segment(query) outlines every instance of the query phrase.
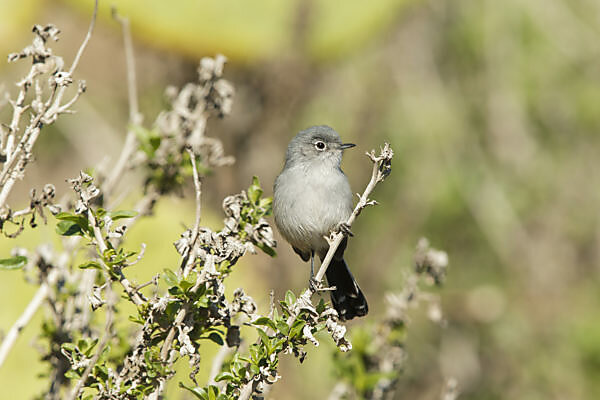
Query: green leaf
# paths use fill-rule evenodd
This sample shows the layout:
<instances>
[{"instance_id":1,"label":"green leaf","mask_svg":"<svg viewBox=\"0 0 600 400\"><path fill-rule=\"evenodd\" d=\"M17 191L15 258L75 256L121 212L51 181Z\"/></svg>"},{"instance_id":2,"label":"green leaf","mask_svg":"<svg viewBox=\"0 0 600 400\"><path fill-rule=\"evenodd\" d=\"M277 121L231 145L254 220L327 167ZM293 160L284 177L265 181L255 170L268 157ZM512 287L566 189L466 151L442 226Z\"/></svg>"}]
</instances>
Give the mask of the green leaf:
<instances>
[{"instance_id":1,"label":"green leaf","mask_svg":"<svg viewBox=\"0 0 600 400\"><path fill-rule=\"evenodd\" d=\"M213 385L210 385L208 388L208 399L211 400L216 400L219 391L217 387Z\"/></svg>"},{"instance_id":2,"label":"green leaf","mask_svg":"<svg viewBox=\"0 0 600 400\"><path fill-rule=\"evenodd\" d=\"M252 183L248 189L247 193L249 199L253 204L257 204L259 200L263 193L263 190L261 189L259 181L257 176L253 176Z\"/></svg>"},{"instance_id":3,"label":"green leaf","mask_svg":"<svg viewBox=\"0 0 600 400\"><path fill-rule=\"evenodd\" d=\"M81 351L88 357L90 357L92 353L92 351L97 344L99 340L97 338L93 340L81 340L77 343Z\"/></svg>"},{"instance_id":4,"label":"green leaf","mask_svg":"<svg viewBox=\"0 0 600 400\"><path fill-rule=\"evenodd\" d=\"M72 379L79 379L81 378L81 374L74 370L69 370L63 375L67 378Z\"/></svg>"},{"instance_id":5,"label":"green leaf","mask_svg":"<svg viewBox=\"0 0 600 400\"><path fill-rule=\"evenodd\" d=\"M285 300L288 306L290 306L294 304L296 300L296 298L294 294L291 290L287 290L285 296Z\"/></svg>"},{"instance_id":6,"label":"green leaf","mask_svg":"<svg viewBox=\"0 0 600 400\"><path fill-rule=\"evenodd\" d=\"M185 293L177 286L173 286L169 288L168 291L171 295L176 296L182 295Z\"/></svg>"},{"instance_id":7,"label":"green leaf","mask_svg":"<svg viewBox=\"0 0 600 400\"><path fill-rule=\"evenodd\" d=\"M252 323L255 325L267 326L273 330L277 330L276 327L275 323L270 319L267 317L261 317L256 320Z\"/></svg>"},{"instance_id":8,"label":"green leaf","mask_svg":"<svg viewBox=\"0 0 600 400\"><path fill-rule=\"evenodd\" d=\"M160 145L161 139L159 135L156 131L152 130L148 130L138 125L130 127L135 133L138 139L140 149L146 153L150 158L153 158L156 151Z\"/></svg>"},{"instance_id":9,"label":"green leaf","mask_svg":"<svg viewBox=\"0 0 600 400\"><path fill-rule=\"evenodd\" d=\"M61 344L63 345L60 347L69 352L73 352L76 348L76 345L72 343L69 342Z\"/></svg>"},{"instance_id":10,"label":"green leaf","mask_svg":"<svg viewBox=\"0 0 600 400\"><path fill-rule=\"evenodd\" d=\"M250 357L253 363L258 363L261 357L261 354L264 352L261 352L262 349L263 348L255 345L251 345L249 349Z\"/></svg>"},{"instance_id":11,"label":"green leaf","mask_svg":"<svg viewBox=\"0 0 600 400\"><path fill-rule=\"evenodd\" d=\"M164 279L166 283L170 286L176 286L179 284L179 280L176 275L173 271L168 269L164 269L163 279Z\"/></svg>"},{"instance_id":12,"label":"green leaf","mask_svg":"<svg viewBox=\"0 0 600 400\"><path fill-rule=\"evenodd\" d=\"M268 354L272 353L271 352L271 343L270 339L266 333L266 332L259 328L257 328L257 331L262 342L267 350Z\"/></svg>"},{"instance_id":13,"label":"green leaf","mask_svg":"<svg viewBox=\"0 0 600 400\"><path fill-rule=\"evenodd\" d=\"M231 380L234 378L232 374L229 372L221 372L214 378L215 382L217 382L225 380Z\"/></svg>"},{"instance_id":14,"label":"green leaf","mask_svg":"<svg viewBox=\"0 0 600 400\"><path fill-rule=\"evenodd\" d=\"M266 209L269 211L270 211L273 199L271 198L273 197L267 197L260 199L258 206Z\"/></svg>"},{"instance_id":15,"label":"green leaf","mask_svg":"<svg viewBox=\"0 0 600 400\"><path fill-rule=\"evenodd\" d=\"M202 387L198 387L194 388L187 386L181 382L179 382L179 387L186 389L190 392L197 398L202 400L206 400L208 399L206 390Z\"/></svg>"},{"instance_id":16,"label":"green leaf","mask_svg":"<svg viewBox=\"0 0 600 400\"><path fill-rule=\"evenodd\" d=\"M101 270L102 268L101 264L96 261L88 261L84 263L79 265L78 268L83 269L96 269Z\"/></svg>"},{"instance_id":17,"label":"green leaf","mask_svg":"<svg viewBox=\"0 0 600 400\"><path fill-rule=\"evenodd\" d=\"M272 257L275 257L276 255L276 251L271 247L263 243L256 243L257 248L258 247L265 253Z\"/></svg>"},{"instance_id":18,"label":"green leaf","mask_svg":"<svg viewBox=\"0 0 600 400\"><path fill-rule=\"evenodd\" d=\"M25 266L27 262L27 258L23 256L16 256L10 258L4 259L0 259L0 269L5 270L11 270L20 269Z\"/></svg>"},{"instance_id":19,"label":"green leaf","mask_svg":"<svg viewBox=\"0 0 600 400\"><path fill-rule=\"evenodd\" d=\"M298 319L292 324L289 335L292 338L297 336L302 330L306 323L304 320Z\"/></svg>"},{"instance_id":20,"label":"green leaf","mask_svg":"<svg viewBox=\"0 0 600 400\"><path fill-rule=\"evenodd\" d=\"M216 332L211 332L207 338L221 346L225 343L224 342L222 336Z\"/></svg>"},{"instance_id":21,"label":"green leaf","mask_svg":"<svg viewBox=\"0 0 600 400\"><path fill-rule=\"evenodd\" d=\"M321 298L317 306L316 305L316 310L318 314L320 314L324 312L326 307L326 303L324 299L322 298Z\"/></svg>"},{"instance_id":22,"label":"green leaf","mask_svg":"<svg viewBox=\"0 0 600 400\"><path fill-rule=\"evenodd\" d=\"M128 316L128 320L132 322L137 323L141 325L144 325L145 321L144 319L138 316L130 316L132 315Z\"/></svg>"},{"instance_id":23,"label":"green leaf","mask_svg":"<svg viewBox=\"0 0 600 400\"><path fill-rule=\"evenodd\" d=\"M279 352L283 350L283 346L287 341L287 339L285 338L281 338L277 340L276 340L273 345L273 349L276 351L280 351Z\"/></svg>"},{"instance_id":24,"label":"green leaf","mask_svg":"<svg viewBox=\"0 0 600 400\"><path fill-rule=\"evenodd\" d=\"M208 308L209 304L209 300L207 296L201 296L195 303L196 306L199 307L204 308Z\"/></svg>"},{"instance_id":25,"label":"green leaf","mask_svg":"<svg viewBox=\"0 0 600 400\"><path fill-rule=\"evenodd\" d=\"M179 286L185 292L189 289L195 285L195 283L194 282L190 282L186 280L182 280Z\"/></svg>"},{"instance_id":26,"label":"green leaf","mask_svg":"<svg viewBox=\"0 0 600 400\"><path fill-rule=\"evenodd\" d=\"M278 321L277 321L276 325L279 331L286 336L289 334L289 327L285 321L281 320L280 320Z\"/></svg>"},{"instance_id":27,"label":"green leaf","mask_svg":"<svg viewBox=\"0 0 600 400\"><path fill-rule=\"evenodd\" d=\"M85 217L76 214L65 212L60 212L54 217L60 220L66 220L74 222L79 222L82 218L85 219Z\"/></svg>"},{"instance_id":28,"label":"green leaf","mask_svg":"<svg viewBox=\"0 0 600 400\"><path fill-rule=\"evenodd\" d=\"M58 220L63 221L68 221L77 224L82 231L89 231L89 222L86 216L80 215L65 212L61 212L55 216ZM59 224L60 226L60 221Z\"/></svg>"},{"instance_id":29,"label":"green leaf","mask_svg":"<svg viewBox=\"0 0 600 400\"><path fill-rule=\"evenodd\" d=\"M116 211L108 213L109 217L114 221L118 220L119 219L132 218L138 215L138 212L130 210L119 210L121 211Z\"/></svg>"},{"instance_id":30,"label":"green leaf","mask_svg":"<svg viewBox=\"0 0 600 400\"><path fill-rule=\"evenodd\" d=\"M255 364L251 364L250 367L250 371L252 375L256 375L260 374L260 370L259 366Z\"/></svg>"},{"instance_id":31,"label":"green leaf","mask_svg":"<svg viewBox=\"0 0 600 400\"><path fill-rule=\"evenodd\" d=\"M58 223L56 227L56 231L59 235L64 236L82 235L83 231L80 226L76 223L72 221L63 220Z\"/></svg>"},{"instance_id":32,"label":"green leaf","mask_svg":"<svg viewBox=\"0 0 600 400\"><path fill-rule=\"evenodd\" d=\"M270 341L269 337L266 333L265 331L260 328L257 328L257 333L258 333L260 338L263 343L267 343Z\"/></svg>"}]
</instances>

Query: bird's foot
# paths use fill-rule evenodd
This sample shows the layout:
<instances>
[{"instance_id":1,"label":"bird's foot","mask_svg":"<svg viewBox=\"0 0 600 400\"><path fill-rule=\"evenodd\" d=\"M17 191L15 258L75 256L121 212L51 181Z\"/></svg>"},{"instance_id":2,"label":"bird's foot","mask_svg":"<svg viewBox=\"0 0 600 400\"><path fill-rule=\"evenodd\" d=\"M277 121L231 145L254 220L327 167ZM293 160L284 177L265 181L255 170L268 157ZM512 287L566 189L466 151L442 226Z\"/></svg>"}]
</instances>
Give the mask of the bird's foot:
<instances>
[{"instance_id":1,"label":"bird's foot","mask_svg":"<svg viewBox=\"0 0 600 400\"><path fill-rule=\"evenodd\" d=\"M323 285L323 283L318 281L312 277L309 280L309 287L312 292L314 293L318 292L331 291L337 290L335 286L331 287L327 287Z\"/></svg>"},{"instance_id":2,"label":"bird's foot","mask_svg":"<svg viewBox=\"0 0 600 400\"><path fill-rule=\"evenodd\" d=\"M346 222L342 222L338 224L335 230L336 232L340 232L341 233L345 236L348 236L353 237L354 235L350 229L350 227Z\"/></svg>"}]
</instances>

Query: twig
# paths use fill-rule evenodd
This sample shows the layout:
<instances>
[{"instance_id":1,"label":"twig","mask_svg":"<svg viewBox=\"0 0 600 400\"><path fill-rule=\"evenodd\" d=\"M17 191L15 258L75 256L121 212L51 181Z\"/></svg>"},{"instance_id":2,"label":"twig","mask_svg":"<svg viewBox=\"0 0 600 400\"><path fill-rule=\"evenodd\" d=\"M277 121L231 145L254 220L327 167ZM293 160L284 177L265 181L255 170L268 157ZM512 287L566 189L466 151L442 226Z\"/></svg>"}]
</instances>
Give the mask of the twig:
<instances>
[{"instance_id":1,"label":"twig","mask_svg":"<svg viewBox=\"0 0 600 400\"><path fill-rule=\"evenodd\" d=\"M166 338L161 349L161 360L166 363L175 335L176 331L176 327L180 325L183 321L186 315L189 308L189 304L184 304L184 306L180 309Z\"/></svg>"},{"instance_id":2,"label":"twig","mask_svg":"<svg viewBox=\"0 0 600 400\"><path fill-rule=\"evenodd\" d=\"M18 157L24 148L26 154L30 153L39 135L41 129L39 124L43 114L40 113L29 125L14 152L8 161L7 161L0 177L0 182L6 180L0 194L0 207L4 206L11 190L17 179L17 175L11 173L11 171L24 169L26 162L26 157L24 156ZM19 159L15 167L12 166L12 161Z\"/></svg>"},{"instance_id":3,"label":"twig","mask_svg":"<svg viewBox=\"0 0 600 400\"><path fill-rule=\"evenodd\" d=\"M71 76L75 70L88 43L91 38L93 30L94 29L97 16L98 6L98 0L95 0L92 18L85 37L81 45L78 50L71 66L68 71L68 75ZM44 113L44 120L48 121L56 118L57 113L59 110L62 99L67 88L66 84L65 86L61 86L57 93L56 97L53 102L49 109Z\"/></svg>"},{"instance_id":4,"label":"twig","mask_svg":"<svg viewBox=\"0 0 600 400\"><path fill-rule=\"evenodd\" d=\"M118 275L119 281L129 297L137 306L144 304L146 300L141 293L134 288L118 266L109 267L101 260L104 269L108 271L110 269ZM91 209L88 209L88 219L92 227L97 247L102 255L108 248L102 235L102 233L93 214Z\"/></svg>"},{"instance_id":5,"label":"twig","mask_svg":"<svg viewBox=\"0 0 600 400\"><path fill-rule=\"evenodd\" d=\"M138 290L144 288L153 284L156 285L158 284L159 275L157 274L149 281L143 284L139 285L134 289Z\"/></svg>"},{"instance_id":6,"label":"twig","mask_svg":"<svg viewBox=\"0 0 600 400\"><path fill-rule=\"evenodd\" d=\"M192 237L191 242L194 243L199 234L200 221L201 217L201 181L198 174L195 156L194 152L189 148L186 148L188 153L192 164L194 187L195 185L195 194L196 208L195 223L194 228L192 232Z\"/></svg>"},{"instance_id":7,"label":"twig","mask_svg":"<svg viewBox=\"0 0 600 400\"><path fill-rule=\"evenodd\" d=\"M135 62L129 22L129 19L121 16L117 13L116 8L112 7L112 17L119 22L122 26L126 63L128 87L129 115L130 123L139 125L141 117L139 110L137 94L137 88L136 77Z\"/></svg>"},{"instance_id":8,"label":"twig","mask_svg":"<svg viewBox=\"0 0 600 400\"><path fill-rule=\"evenodd\" d=\"M228 356L234 351L235 347L229 347L224 345L220 347L219 351L217 353L214 357L211 366L211 368L208 380L208 385L216 385L215 379L221 370L223 363Z\"/></svg>"},{"instance_id":9,"label":"twig","mask_svg":"<svg viewBox=\"0 0 600 400\"><path fill-rule=\"evenodd\" d=\"M182 261L182 267L179 272L183 271L184 277L193 263L195 257L191 257L197 239L199 234L199 230L201 215L201 181L198 174L195 156L192 150L188 148L187 150L192 164L194 185L195 185L196 213L195 222L190 242L190 249ZM166 361L176 333L176 326L180 324L184 319L187 313L187 307L183 307L179 312L165 340L161 349L161 360Z\"/></svg>"},{"instance_id":10,"label":"twig","mask_svg":"<svg viewBox=\"0 0 600 400\"><path fill-rule=\"evenodd\" d=\"M125 55L127 72L128 90L129 114L129 127L122 152L114 168L112 168L111 172L103 186L104 193L108 196L112 193L117 183L132 155L137 150L137 138L134 130L136 126L140 125L142 121L142 116L139 111L137 92L135 61L128 19L120 16L113 7L112 12L113 18L121 24L123 33Z\"/></svg>"},{"instance_id":11,"label":"twig","mask_svg":"<svg viewBox=\"0 0 600 400\"><path fill-rule=\"evenodd\" d=\"M86 36L79 49L69 70L69 74L72 75L78 64L85 48L90 40L95 24L97 16L98 6L98 0L95 0L93 13L91 22L87 32Z\"/></svg>"},{"instance_id":12,"label":"twig","mask_svg":"<svg viewBox=\"0 0 600 400\"><path fill-rule=\"evenodd\" d=\"M192 164L194 185L195 185L196 213L195 222L190 242L190 249L182 261L182 268L180 268L180 274L182 270L185 277L194 261L194 257L191 257L195 244L199 234L199 230L201 215L201 181L198 174L195 156L192 150L188 148L187 150ZM176 333L176 326L180 324L184 319L187 313L187 306L181 309L176 317L175 321L169 332L161 349L161 360L166 361Z\"/></svg>"},{"instance_id":13,"label":"twig","mask_svg":"<svg viewBox=\"0 0 600 400\"><path fill-rule=\"evenodd\" d=\"M58 275L56 269L53 269L50 273L46 282L43 282L22 314L13 325L8 332L0 347L0 367L1 367L21 332L30 321L49 293L50 287L55 281Z\"/></svg>"},{"instance_id":14,"label":"twig","mask_svg":"<svg viewBox=\"0 0 600 400\"><path fill-rule=\"evenodd\" d=\"M67 400L75 400L82 389L86 381L96 364L111 337L113 336L111 332L113 323L114 305L115 301L111 286L109 283L106 287L107 295L107 299L110 299L109 302L106 313L106 319L103 339L99 344L95 354L90 360L80 379L78 381ZM106 282L110 282L110 278L106 272Z\"/></svg>"}]
</instances>

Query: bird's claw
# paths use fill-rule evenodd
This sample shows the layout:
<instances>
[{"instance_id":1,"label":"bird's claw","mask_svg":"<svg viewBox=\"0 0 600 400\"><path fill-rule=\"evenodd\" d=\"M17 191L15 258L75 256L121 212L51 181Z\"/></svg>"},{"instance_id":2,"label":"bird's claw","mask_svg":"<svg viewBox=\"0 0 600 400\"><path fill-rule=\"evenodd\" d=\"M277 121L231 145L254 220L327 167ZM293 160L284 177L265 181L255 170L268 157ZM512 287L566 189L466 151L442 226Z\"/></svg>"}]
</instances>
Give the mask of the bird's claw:
<instances>
[{"instance_id":1,"label":"bird's claw","mask_svg":"<svg viewBox=\"0 0 600 400\"><path fill-rule=\"evenodd\" d=\"M345 236L348 236L353 237L354 235L350 229L350 226L345 222L340 222L336 228L336 231L341 233Z\"/></svg>"},{"instance_id":2,"label":"bird's claw","mask_svg":"<svg viewBox=\"0 0 600 400\"><path fill-rule=\"evenodd\" d=\"M309 287L312 292L314 293L318 292L331 291L337 290L335 286L331 287L327 287L322 284L323 283L318 281L314 278L312 276L309 280Z\"/></svg>"}]
</instances>

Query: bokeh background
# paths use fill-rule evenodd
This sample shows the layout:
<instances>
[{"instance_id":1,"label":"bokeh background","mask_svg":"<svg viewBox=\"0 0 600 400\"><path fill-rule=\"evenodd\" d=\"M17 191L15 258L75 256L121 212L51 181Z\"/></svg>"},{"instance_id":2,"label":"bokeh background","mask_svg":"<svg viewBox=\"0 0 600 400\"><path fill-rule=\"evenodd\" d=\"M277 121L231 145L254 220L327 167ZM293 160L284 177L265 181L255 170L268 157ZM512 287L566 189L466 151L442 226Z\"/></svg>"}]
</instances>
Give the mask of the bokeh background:
<instances>
[{"instance_id":1,"label":"bokeh background","mask_svg":"<svg viewBox=\"0 0 600 400\"><path fill-rule=\"evenodd\" d=\"M368 180L370 164L363 153L389 140L396 153L391 177L374 193L381 206L368 210L358 219L346 257L370 302L371 315L349 326L366 325L382 316L384 292L400 290L411 266L414 246L421 235L449 253L450 269L446 285L440 292L447 325L441 328L415 312L406 345L409 356L398 394L399 399L437 399L447 378L457 378L462 399L600 399L600 2L593 0L369 0L247 1L219 0L114 0L102 2L97 28L75 76L87 81L88 91L76 105L77 115L65 116L44 132L36 148L36 162L11 196L10 205L25 205L28 189L52 182L61 194L68 192L64 181L86 167L114 160L123 142L128 116L125 67L120 26L110 18L110 4L130 19L133 31L141 109L148 127L165 104L163 88L195 79L197 62L203 56L222 53L230 59L225 75L237 89L232 115L209 123L208 134L223 139L226 151L236 157L236 165L217 170L204 184L205 223L219 226L221 198L248 186L252 175L258 175L268 194L282 163L285 146L294 133L310 125L327 124L339 131L344 140L356 143L358 148L347 152L343 166L355 191L361 191ZM52 47L70 63L87 29L92 1L0 0L0 60L29 43L32 23L55 23L62 31L62 39ZM140 281L178 261L172 243L193 219L193 199L188 196L161 202L155 217L136 226L129 239L132 246L143 241L149 245L145 260L132 272ZM281 240L275 260L261 254L246 259L233 278L265 307L272 287L280 297L288 287L298 291L307 283L308 269ZM272 399L326 398L335 383L330 362L332 350L325 339L300 367L294 359L285 358L281 380L272 388ZM44 312L39 312L0 371L1 398L29 398L44 388L34 337ZM3 272L0 281L0 329L6 332L25 306L36 288L24 283L20 272ZM16 240L0 239L2 258L16 245L32 248L53 239L51 220L49 226L28 232ZM1 62L0 83L14 96L14 82L29 66ZM168 398L180 398L181 394L173 387ZM135 177L123 189L138 187ZM123 195L135 197L135 190L128 189ZM0 114L6 123L6 107Z\"/></svg>"}]
</instances>

